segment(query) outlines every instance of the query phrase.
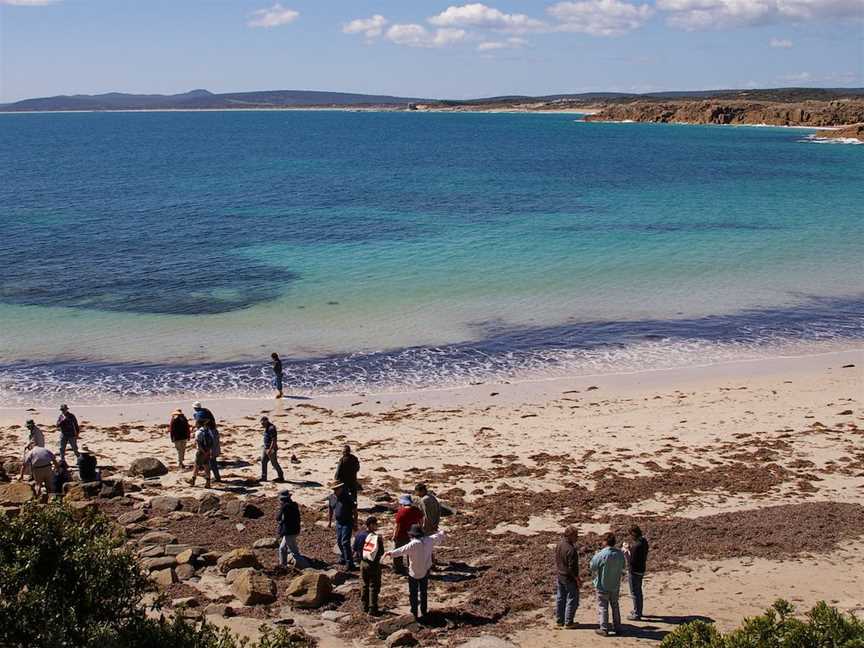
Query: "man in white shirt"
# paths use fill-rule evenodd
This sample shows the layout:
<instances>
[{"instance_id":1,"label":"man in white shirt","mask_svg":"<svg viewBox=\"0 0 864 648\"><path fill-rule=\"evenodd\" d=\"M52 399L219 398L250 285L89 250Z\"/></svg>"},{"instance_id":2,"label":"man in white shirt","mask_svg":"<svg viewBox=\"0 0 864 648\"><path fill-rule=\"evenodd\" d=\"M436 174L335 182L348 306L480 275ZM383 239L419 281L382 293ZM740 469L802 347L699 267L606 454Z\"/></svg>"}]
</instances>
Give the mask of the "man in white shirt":
<instances>
[{"instance_id":1,"label":"man in white shirt","mask_svg":"<svg viewBox=\"0 0 864 648\"><path fill-rule=\"evenodd\" d=\"M428 611L427 603L428 595L428 575L433 563L433 555L434 547L440 544L445 538L444 532L440 530L429 536L425 535L421 526L416 524L409 529L410 542L385 554L391 557L402 557L407 556L409 560L408 572L409 595L411 611L415 618L419 620L427 615Z\"/></svg>"},{"instance_id":2,"label":"man in white shirt","mask_svg":"<svg viewBox=\"0 0 864 648\"><path fill-rule=\"evenodd\" d=\"M19 477L19 481L23 481L25 470L29 470L33 479L35 487L35 491L37 498L41 493L41 487L44 485L46 492L51 492L53 478L54 472L58 465L54 454L46 448L36 446L29 450L25 455L23 460Z\"/></svg>"}]
</instances>

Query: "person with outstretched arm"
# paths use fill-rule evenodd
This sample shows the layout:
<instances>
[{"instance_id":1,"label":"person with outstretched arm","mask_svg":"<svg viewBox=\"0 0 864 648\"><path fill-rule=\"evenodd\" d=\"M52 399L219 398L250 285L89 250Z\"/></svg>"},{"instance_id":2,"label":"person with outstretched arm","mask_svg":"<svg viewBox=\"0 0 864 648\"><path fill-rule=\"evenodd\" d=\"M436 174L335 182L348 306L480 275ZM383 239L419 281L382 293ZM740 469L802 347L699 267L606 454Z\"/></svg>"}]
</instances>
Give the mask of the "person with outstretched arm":
<instances>
[{"instance_id":1,"label":"person with outstretched arm","mask_svg":"<svg viewBox=\"0 0 864 648\"><path fill-rule=\"evenodd\" d=\"M409 543L401 547L389 551L384 555L393 558L408 557L408 568L409 599L411 611L416 620L420 621L428 615L428 587L429 573L433 564L434 547L440 544L445 538L444 532L440 530L431 535L425 535L422 528L418 523L411 527L409 534L412 539Z\"/></svg>"}]
</instances>

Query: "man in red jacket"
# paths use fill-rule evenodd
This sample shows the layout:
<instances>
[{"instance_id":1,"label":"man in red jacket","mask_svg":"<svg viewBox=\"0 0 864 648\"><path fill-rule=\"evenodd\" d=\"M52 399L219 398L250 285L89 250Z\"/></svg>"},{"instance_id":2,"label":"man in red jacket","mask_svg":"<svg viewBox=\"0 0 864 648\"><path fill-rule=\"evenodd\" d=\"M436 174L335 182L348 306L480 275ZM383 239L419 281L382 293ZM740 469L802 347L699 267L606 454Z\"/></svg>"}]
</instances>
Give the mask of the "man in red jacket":
<instances>
[{"instance_id":1,"label":"man in red jacket","mask_svg":"<svg viewBox=\"0 0 864 648\"><path fill-rule=\"evenodd\" d=\"M423 519L423 513L413 503L411 496L406 494L401 496L399 500L400 507L396 513L395 518L395 527L393 537L395 548L398 548L408 543L411 539L409 535L409 531L413 525L422 523ZM402 575L408 574L402 557L395 557L393 560L393 568L396 573Z\"/></svg>"}]
</instances>

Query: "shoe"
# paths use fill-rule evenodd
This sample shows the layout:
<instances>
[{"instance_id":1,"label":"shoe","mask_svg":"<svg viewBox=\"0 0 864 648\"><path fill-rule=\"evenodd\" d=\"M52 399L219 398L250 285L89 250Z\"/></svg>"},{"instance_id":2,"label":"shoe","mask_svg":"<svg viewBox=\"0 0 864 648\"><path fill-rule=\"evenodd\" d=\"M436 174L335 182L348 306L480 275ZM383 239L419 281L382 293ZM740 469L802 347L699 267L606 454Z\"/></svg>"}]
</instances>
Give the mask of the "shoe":
<instances>
[{"instance_id":1,"label":"shoe","mask_svg":"<svg viewBox=\"0 0 864 648\"><path fill-rule=\"evenodd\" d=\"M595 634L597 634L601 636L608 637L608 631L601 628L595 629Z\"/></svg>"},{"instance_id":2,"label":"shoe","mask_svg":"<svg viewBox=\"0 0 864 648\"><path fill-rule=\"evenodd\" d=\"M614 632L616 636L620 636L624 634L623 629L621 626L618 626L614 628Z\"/></svg>"},{"instance_id":3,"label":"shoe","mask_svg":"<svg viewBox=\"0 0 864 648\"><path fill-rule=\"evenodd\" d=\"M564 628L569 629L576 629L578 628L578 624L574 622L571 622L564 625Z\"/></svg>"},{"instance_id":4,"label":"shoe","mask_svg":"<svg viewBox=\"0 0 864 648\"><path fill-rule=\"evenodd\" d=\"M626 617L628 618L626 619L633 621L641 621L641 617L640 615L632 614L632 613Z\"/></svg>"},{"instance_id":5,"label":"shoe","mask_svg":"<svg viewBox=\"0 0 864 648\"><path fill-rule=\"evenodd\" d=\"M284 483L285 481L286 480L282 477L279 477L275 479L274 478L273 483Z\"/></svg>"}]
</instances>

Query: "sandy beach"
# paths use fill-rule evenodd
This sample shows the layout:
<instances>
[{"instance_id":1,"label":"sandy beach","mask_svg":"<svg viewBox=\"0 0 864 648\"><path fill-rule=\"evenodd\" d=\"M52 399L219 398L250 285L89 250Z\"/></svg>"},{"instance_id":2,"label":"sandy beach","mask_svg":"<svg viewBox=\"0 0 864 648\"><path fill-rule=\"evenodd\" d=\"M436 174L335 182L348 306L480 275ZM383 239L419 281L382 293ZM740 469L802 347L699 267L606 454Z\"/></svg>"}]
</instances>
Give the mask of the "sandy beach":
<instances>
[{"instance_id":1,"label":"sandy beach","mask_svg":"<svg viewBox=\"0 0 864 648\"><path fill-rule=\"evenodd\" d=\"M262 435L256 419L265 412L278 425L281 461L290 487L305 510L301 548L313 558L334 564L332 531L326 529L323 503L342 444L349 442L362 462L361 516L374 510L390 532L394 499L422 480L456 513L444 519L449 538L438 554L439 568L430 587L431 608L441 610L443 627L420 630L420 639L454 646L472 635L493 634L523 646L592 645L605 641L591 632L596 616L589 584L584 586L577 618L583 629L562 631L552 628L552 548L564 524L579 524L584 570L601 533L639 522L652 544L646 588L646 619L629 623L625 644L653 642L686 618L710 618L726 630L783 596L803 610L823 599L843 610L864 613L864 588L853 572L855 547L864 534L864 416L861 409L864 351L855 349L822 355L731 363L698 368L516 383L487 383L464 388L381 395L352 393L312 398L299 394L283 399L205 401L220 422L224 483L211 491L225 498L239 497L260 506L265 516L251 521L174 512L163 516L145 507L152 496L201 497L205 489L190 487L179 470L166 430L169 414L176 406L191 411L191 401L70 407L82 422L81 440L94 450L107 473L123 474L135 457L157 457L169 467L168 475L140 483L141 490L104 502L103 509L115 516L143 507L148 512L140 530L165 530L183 542L222 552L275 535L275 497L280 485L256 482ZM336 587L343 599L325 607L334 614L293 611L294 622L322 639L322 645L375 644L373 624L360 613L355 577ZM23 447L25 418L34 418L55 446L54 410L0 409L0 455L13 460ZM231 595L217 576L202 572L171 586L171 594L225 602ZM252 633L262 619L278 619L284 601L270 607L240 608L236 618L213 620ZM408 611L403 581L386 571L381 602L394 614ZM258 551L266 568L276 567L276 551ZM628 612L627 585L622 586L622 608ZM274 573L280 592L288 579Z\"/></svg>"}]
</instances>

